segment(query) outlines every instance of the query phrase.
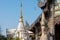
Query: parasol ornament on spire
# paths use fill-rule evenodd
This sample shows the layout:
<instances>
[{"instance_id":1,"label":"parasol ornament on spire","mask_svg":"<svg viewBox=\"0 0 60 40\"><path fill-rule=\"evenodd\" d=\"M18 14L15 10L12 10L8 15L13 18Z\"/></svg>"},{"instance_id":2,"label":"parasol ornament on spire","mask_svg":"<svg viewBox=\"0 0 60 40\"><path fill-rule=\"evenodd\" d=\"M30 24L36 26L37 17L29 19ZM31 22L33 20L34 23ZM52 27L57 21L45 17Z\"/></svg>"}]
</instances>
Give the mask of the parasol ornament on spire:
<instances>
[{"instance_id":1,"label":"parasol ornament on spire","mask_svg":"<svg viewBox=\"0 0 60 40\"><path fill-rule=\"evenodd\" d=\"M20 17L19 22L23 22L22 10L22 2L21 4L20 13Z\"/></svg>"}]
</instances>

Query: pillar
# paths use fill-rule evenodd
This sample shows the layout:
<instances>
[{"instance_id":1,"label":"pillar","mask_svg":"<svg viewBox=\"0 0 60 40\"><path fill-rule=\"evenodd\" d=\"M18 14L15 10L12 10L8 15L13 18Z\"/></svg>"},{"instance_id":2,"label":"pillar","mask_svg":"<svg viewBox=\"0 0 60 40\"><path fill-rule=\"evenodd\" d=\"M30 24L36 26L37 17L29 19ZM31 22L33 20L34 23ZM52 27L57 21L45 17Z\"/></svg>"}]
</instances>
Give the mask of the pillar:
<instances>
[{"instance_id":1,"label":"pillar","mask_svg":"<svg viewBox=\"0 0 60 40\"><path fill-rule=\"evenodd\" d=\"M51 5L51 11L49 21L48 25L49 27L50 36L50 40L55 40L53 39L55 34L54 23L54 7L55 6Z\"/></svg>"}]
</instances>

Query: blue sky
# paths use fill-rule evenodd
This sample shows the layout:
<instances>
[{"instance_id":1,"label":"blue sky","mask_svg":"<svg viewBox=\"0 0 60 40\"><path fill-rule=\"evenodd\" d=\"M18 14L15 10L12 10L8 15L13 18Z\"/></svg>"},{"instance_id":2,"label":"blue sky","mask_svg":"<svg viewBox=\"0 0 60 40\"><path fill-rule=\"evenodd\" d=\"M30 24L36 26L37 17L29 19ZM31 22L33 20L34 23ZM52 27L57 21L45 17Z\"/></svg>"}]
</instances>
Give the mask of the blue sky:
<instances>
[{"instance_id":1,"label":"blue sky","mask_svg":"<svg viewBox=\"0 0 60 40\"><path fill-rule=\"evenodd\" d=\"M17 28L20 15L20 7L21 1L22 1L22 9L23 17L24 25L26 21L31 25L36 19L40 14L41 13L41 9L39 8L37 4L39 2L37 0L4 0L0 0L0 23L2 30L2 34L5 35L6 35L6 29L9 28Z\"/></svg>"}]
</instances>

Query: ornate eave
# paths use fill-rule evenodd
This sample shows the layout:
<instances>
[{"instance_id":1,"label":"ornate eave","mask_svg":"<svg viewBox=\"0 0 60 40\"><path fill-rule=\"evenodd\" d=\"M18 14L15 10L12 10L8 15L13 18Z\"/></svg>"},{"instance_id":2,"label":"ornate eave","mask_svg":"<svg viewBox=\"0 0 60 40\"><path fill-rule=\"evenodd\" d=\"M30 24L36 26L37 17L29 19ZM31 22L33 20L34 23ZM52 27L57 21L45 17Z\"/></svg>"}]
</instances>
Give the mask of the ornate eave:
<instances>
[{"instance_id":1,"label":"ornate eave","mask_svg":"<svg viewBox=\"0 0 60 40\"><path fill-rule=\"evenodd\" d=\"M35 21L31 24L31 29L29 30L35 33L36 29L40 29L40 27L41 23L40 25L41 18L41 14L40 14ZM39 28L38 26L39 24Z\"/></svg>"},{"instance_id":2,"label":"ornate eave","mask_svg":"<svg viewBox=\"0 0 60 40\"><path fill-rule=\"evenodd\" d=\"M32 23L31 28L30 30L35 33L36 29L40 28L41 23L40 25L41 17L41 15L39 15L37 19ZM54 16L54 24L59 24L60 22L60 15L56 15L58 16ZM37 23L39 26L40 27L37 27Z\"/></svg>"}]
</instances>

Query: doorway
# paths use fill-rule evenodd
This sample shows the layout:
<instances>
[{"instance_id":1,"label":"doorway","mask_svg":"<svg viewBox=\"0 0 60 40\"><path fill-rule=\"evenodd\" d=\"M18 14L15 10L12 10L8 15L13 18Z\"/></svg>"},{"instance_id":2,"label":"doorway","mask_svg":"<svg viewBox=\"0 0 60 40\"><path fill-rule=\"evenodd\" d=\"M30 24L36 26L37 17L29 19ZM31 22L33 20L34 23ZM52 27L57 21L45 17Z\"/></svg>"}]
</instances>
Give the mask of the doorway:
<instances>
[{"instance_id":1,"label":"doorway","mask_svg":"<svg viewBox=\"0 0 60 40\"><path fill-rule=\"evenodd\" d=\"M60 40L60 24L55 24L55 40Z\"/></svg>"}]
</instances>

